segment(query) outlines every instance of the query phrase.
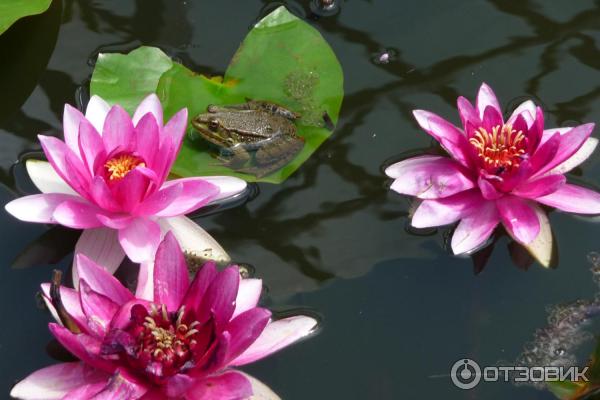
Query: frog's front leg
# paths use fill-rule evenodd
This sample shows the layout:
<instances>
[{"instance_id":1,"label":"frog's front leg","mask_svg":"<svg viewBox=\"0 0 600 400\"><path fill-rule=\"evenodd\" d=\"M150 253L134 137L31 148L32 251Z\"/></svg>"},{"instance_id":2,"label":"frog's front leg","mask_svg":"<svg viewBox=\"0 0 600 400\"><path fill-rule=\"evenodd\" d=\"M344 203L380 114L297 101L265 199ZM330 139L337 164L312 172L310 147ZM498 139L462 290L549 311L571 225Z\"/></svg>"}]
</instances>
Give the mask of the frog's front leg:
<instances>
[{"instance_id":1,"label":"frog's front leg","mask_svg":"<svg viewBox=\"0 0 600 400\"><path fill-rule=\"evenodd\" d=\"M235 170L240 169L250 161L251 157L249 153L244 147L240 145L236 145L228 149L225 154L220 154L218 158L222 163L225 166Z\"/></svg>"}]
</instances>

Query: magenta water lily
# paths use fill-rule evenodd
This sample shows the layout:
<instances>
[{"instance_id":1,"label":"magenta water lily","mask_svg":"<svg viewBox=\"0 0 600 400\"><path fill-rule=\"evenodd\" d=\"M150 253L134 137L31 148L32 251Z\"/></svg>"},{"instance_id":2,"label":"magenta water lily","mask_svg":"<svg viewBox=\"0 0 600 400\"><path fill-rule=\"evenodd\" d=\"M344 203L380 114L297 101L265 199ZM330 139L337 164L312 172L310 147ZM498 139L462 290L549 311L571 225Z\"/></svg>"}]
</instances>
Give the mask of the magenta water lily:
<instances>
[{"instance_id":1,"label":"magenta water lily","mask_svg":"<svg viewBox=\"0 0 600 400\"><path fill-rule=\"evenodd\" d=\"M591 123L573 127L544 129L544 112L531 101L523 102L506 121L494 92L488 85L482 83L474 107L465 97L459 97L457 103L462 126L462 130L434 113L416 109L413 114L421 127L438 141L450 156L425 155L407 159L389 166L385 174L395 179L390 189L399 193L417 197L421 201L412 218L412 226L419 228L441 226L460 221L452 237L451 246L455 254L470 252L482 245L500 223L517 242L528 246L539 246L532 252L540 258L536 252L548 253L552 239L545 212L540 208L540 203L568 212L584 214L600 214L600 195L593 191L567 182L564 174L582 163L594 150L598 141L590 136L594 127Z\"/></svg>"},{"instance_id":2,"label":"magenta water lily","mask_svg":"<svg viewBox=\"0 0 600 400\"><path fill-rule=\"evenodd\" d=\"M187 124L187 110L183 109L163 125L162 107L156 95L150 95L139 105L132 118L118 105L111 107L97 95L91 98L85 115L69 105L65 105L63 125L65 142L53 137L40 135L39 139L52 168L28 168L31 178L44 193L21 198L6 204L6 210L21 220L43 223L54 223L77 229L103 229L117 233L115 237L131 260L141 262L152 259L163 232L175 228L168 224L170 219L195 210L217 199L241 192L246 186L245 181L231 177L197 177L167 181L167 177L180 148ZM112 262L104 266L113 271L123 258L107 256ZM89 240L97 245L99 239L95 237Z\"/></svg>"},{"instance_id":3,"label":"magenta water lily","mask_svg":"<svg viewBox=\"0 0 600 400\"><path fill-rule=\"evenodd\" d=\"M263 283L258 279L241 279L236 265L218 272L213 261L205 264L190 283L186 262L174 235L168 233L156 252L152 299L137 298L102 267L82 255L77 256L76 266L79 270L79 292L62 286L60 292L64 309L78 328L74 332L60 324L52 323L48 326L56 339L81 361L55 365L37 371L16 385L11 393L12 397L23 399L112 399L135 400L174 399L203 400L246 399L254 393L247 376L231 368L251 363L281 349L311 333L316 325L316 319L300 315L273 321L268 310L257 306ZM43 284L43 289L48 306L60 322L56 310L50 301L50 284Z\"/></svg>"}]
</instances>

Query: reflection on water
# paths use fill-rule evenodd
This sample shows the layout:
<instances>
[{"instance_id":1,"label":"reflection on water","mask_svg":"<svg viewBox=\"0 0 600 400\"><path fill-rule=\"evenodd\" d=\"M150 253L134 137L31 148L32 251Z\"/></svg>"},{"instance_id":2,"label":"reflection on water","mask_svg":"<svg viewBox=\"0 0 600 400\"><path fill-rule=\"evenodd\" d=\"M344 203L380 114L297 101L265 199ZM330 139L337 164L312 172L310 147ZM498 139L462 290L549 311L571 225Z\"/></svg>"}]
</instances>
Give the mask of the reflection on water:
<instances>
[{"instance_id":1,"label":"reflection on water","mask_svg":"<svg viewBox=\"0 0 600 400\"><path fill-rule=\"evenodd\" d=\"M20 186L8 171L20 151L34 148L35 135L45 130L59 136L63 104L75 102L75 88L90 78L92 67L85 62L101 51L128 50L142 44L159 46L192 69L221 75L250 25L283 2L296 14L304 17L322 32L342 62L347 77L344 107L335 133L301 169L283 185L260 185L260 194L250 202L225 212L199 216L199 220L236 260L251 263L271 291L264 301L277 308L292 305L319 311L324 316L323 331L316 338L252 368L252 373L270 385L284 399L321 398L368 398L389 399L443 396L448 399L552 399L550 393L493 384L467 392L453 390L449 381L427 379L427 375L447 373L454 360L470 355L480 360L514 359L534 329L545 324L544 307L578 298L592 298L597 289L581 265L584 255L598 247L598 226L551 213L561 260L556 270L544 270L535 264L526 273L512 266L506 237L499 237L495 245L503 248L486 256L485 271L474 278L472 260L453 257L442 249L444 229L431 236L417 236L404 231L410 203L387 192L381 161L405 152L431 145L415 124L411 112L416 106L438 110L443 116L455 116L455 98L461 93L472 93L483 80L493 85L501 98L514 98L506 112L524 96L544 105L549 125L558 126L600 120L600 55L598 2L458 1L429 0L414 2L347 0L336 15L321 18L310 9L311 1L202 1L140 0L127 2L63 0L61 33L48 63L40 50L36 64L48 64L26 102L0 121L0 135L5 148L0 154L0 181L12 190ZM49 338L44 332L48 316L36 309L33 293L49 270L44 266L22 270L0 270L1 307L5 320L17 322L12 329L0 332L0 358L11 365L3 364L2 393L7 393L14 380L51 361L39 353ZM2 214L3 265L8 266L21 250L44 232L43 227L17 223ZM586 180L600 185L599 155L595 155L579 171ZM371 57L385 48L398 49L392 62L373 64ZM13 195L5 188L1 197L5 203Z\"/></svg>"}]
</instances>

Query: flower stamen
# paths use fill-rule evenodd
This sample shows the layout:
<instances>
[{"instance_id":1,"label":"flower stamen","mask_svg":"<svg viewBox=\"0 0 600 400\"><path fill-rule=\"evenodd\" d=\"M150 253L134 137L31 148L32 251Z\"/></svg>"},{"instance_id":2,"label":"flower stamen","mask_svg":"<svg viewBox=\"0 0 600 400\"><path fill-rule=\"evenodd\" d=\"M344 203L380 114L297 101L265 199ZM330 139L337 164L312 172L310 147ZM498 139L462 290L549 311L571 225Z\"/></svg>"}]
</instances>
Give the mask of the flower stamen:
<instances>
[{"instance_id":1,"label":"flower stamen","mask_svg":"<svg viewBox=\"0 0 600 400\"><path fill-rule=\"evenodd\" d=\"M197 344L197 340L200 335L200 323L194 320L190 321L193 317L193 313L186 313L184 305L176 313L170 313L164 304L158 305L151 303L149 313L138 323L134 322L129 331L137 341L135 355L129 358L130 362L145 369L150 365L160 364L162 368L156 369L161 373L149 372L151 379L155 379L158 384L164 379L174 375L192 359L194 350ZM151 368L146 371L153 371Z\"/></svg>"},{"instance_id":2,"label":"flower stamen","mask_svg":"<svg viewBox=\"0 0 600 400\"><path fill-rule=\"evenodd\" d=\"M501 171L518 168L523 155L526 151L526 138L522 131L515 131L509 123L505 125L493 127L491 133L487 132L485 128L480 127L469 141L477 151L478 156L483 162L486 167L497 168Z\"/></svg>"},{"instance_id":3,"label":"flower stamen","mask_svg":"<svg viewBox=\"0 0 600 400\"><path fill-rule=\"evenodd\" d=\"M122 154L108 160L104 165L108 173L108 177L110 181L122 179L130 172L135 168L139 166L143 167L147 164L140 158L131 154Z\"/></svg>"}]
</instances>

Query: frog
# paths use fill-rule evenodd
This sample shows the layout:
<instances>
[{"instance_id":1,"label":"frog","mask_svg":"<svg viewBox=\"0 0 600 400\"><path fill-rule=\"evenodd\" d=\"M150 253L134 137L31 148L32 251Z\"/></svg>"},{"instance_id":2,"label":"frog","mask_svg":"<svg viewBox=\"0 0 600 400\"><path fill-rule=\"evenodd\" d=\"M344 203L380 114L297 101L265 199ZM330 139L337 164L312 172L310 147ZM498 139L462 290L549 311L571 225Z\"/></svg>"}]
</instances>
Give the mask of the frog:
<instances>
[{"instance_id":1,"label":"frog","mask_svg":"<svg viewBox=\"0 0 600 400\"><path fill-rule=\"evenodd\" d=\"M266 176L280 169L295 157L302 149L304 145L304 139L297 134L297 128L294 122L299 119L300 115L282 106L272 102L259 100L248 100L244 103L225 105L209 105L204 113L199 114L192 119L192 125L202 138L218 148L219 152L215 157L224 165L238 172L254 175L258 178Z\"/></svg>"}]
</instances>

